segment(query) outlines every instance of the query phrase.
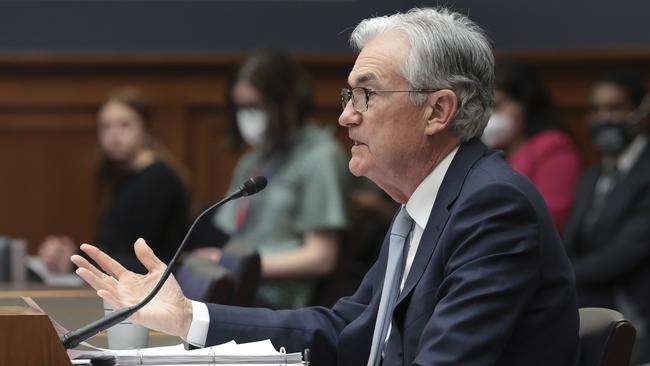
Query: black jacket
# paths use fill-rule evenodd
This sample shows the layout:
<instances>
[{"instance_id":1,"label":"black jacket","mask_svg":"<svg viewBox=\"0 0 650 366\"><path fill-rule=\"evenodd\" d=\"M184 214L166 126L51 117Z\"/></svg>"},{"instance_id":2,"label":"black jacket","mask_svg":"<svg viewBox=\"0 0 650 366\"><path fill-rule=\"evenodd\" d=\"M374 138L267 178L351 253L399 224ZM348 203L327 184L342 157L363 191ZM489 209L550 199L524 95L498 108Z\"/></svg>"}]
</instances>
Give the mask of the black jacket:
<instances>
[{"instance_id":1,"label":"black jacket","mask_svg":"<svg viewBox=\"0 0 650 366\"><path fill-rule=\"evenodd\" d=\"M580 234L581 226L592 202L596 184L602 170L602 166L593 167L585 172L578 183L573 210L565 227L564 238L568 254L574 265L580 306L597 306L615 308L614 293L617 289L622 289L630 300L634 303L647 323L650 318L650 291L648 287L650 280L650 144L648 144L632 168L613 189L605 201L604 208L596 222L594 229L588 234Z\"/></svg>"}]
</instances>

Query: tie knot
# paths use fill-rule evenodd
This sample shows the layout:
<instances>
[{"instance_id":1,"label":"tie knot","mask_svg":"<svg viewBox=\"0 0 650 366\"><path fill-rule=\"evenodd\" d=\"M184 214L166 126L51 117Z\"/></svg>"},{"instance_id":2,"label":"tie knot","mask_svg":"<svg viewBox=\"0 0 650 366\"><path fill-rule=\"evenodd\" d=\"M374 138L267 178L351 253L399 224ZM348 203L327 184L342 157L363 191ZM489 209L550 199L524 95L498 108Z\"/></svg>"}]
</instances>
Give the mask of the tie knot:
<instances>
[{"instance_id":1,"label":"tie knot","mask_svg":"<svg viewBox=\"0 0 650 366\"><path fill-rule=\"evenodd\" d=\"M413 223L413 219L409 215L405 207L406 206L402 206L393 223L391 231L391 235L395 235L400 236L406 238L411 230Z\"/></svg>"}]
</instances>

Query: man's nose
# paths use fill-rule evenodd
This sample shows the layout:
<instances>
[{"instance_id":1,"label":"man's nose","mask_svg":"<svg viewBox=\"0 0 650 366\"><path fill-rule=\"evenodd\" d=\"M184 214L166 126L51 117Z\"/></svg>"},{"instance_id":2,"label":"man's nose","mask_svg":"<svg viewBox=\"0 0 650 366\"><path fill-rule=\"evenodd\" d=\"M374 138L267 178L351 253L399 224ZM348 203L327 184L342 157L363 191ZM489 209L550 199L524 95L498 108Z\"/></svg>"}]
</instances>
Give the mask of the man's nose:
<instances>
[{"instance_id":1,"label":"man's nose","mask_svg":"<svg viewBox=\"0 0 650 366\"><path fill-rule=\"evenodd\" d=\"M338 120L339 124L344 127L349 127L354 125L358 125L361 121L361 113L355 111L351 101L348 101Z\"/></svg>"}]
</instances>

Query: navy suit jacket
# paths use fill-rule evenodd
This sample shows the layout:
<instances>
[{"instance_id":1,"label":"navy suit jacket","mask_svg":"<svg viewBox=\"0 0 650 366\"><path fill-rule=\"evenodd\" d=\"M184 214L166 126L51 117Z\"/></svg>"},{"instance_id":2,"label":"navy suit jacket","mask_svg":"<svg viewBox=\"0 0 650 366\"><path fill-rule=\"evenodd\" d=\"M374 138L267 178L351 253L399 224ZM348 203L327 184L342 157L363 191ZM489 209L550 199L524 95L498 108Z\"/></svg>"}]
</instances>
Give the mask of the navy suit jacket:
<instances>
[{"instance_id":1,"label":"navy suit jacket","mask_svg":"<svg viewBox=\"0 0 650 366\"><path fill-rule=\"evenodd\" d=\"M445 175L410 271L393 313L393 328L384 353L384 365L474 365L525 366L538 365L569 366L575 364L578 353L578 317L573 273L551 218L542 198L527 179L513 170L505 163L501 153L488 151L481 142L475 140L462 144ZM270 338L276 347L284 346L288 352L298 352L310 347L313 365L333 365L358 366L367 364L386 266L388 241L386 237L377 261L369 271L354 295L339 300L331 309L320 307L276 311L208 304L211 320L206 344L211 345L231 340L250 341Z\"/></svg>"}]
</instances>

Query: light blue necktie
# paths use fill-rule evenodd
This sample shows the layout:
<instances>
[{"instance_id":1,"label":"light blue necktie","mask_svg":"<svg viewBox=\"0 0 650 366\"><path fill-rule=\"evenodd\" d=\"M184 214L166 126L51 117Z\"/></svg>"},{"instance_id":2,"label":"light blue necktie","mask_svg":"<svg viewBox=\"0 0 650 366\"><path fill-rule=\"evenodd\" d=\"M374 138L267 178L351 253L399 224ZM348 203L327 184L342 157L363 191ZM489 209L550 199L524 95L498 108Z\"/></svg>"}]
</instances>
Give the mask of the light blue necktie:
<instances>
[{"instance_id":1,"label":"light blue necktie","mask_svg":"<svg viewBox=\"0 0 650 366\"><path fill-rule=\"evenodd\" d=\"M368 366L375 366L380 364L382 352L392 317L392 311L398 296L401 279L404 267L404 254L405 243L413 225L413 220L408 214L403 205L393 223L390 235L389 250L384 282L376 321L373 336Z\"/></svg>"}]
</instances>

